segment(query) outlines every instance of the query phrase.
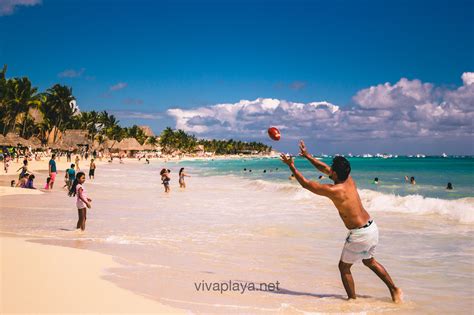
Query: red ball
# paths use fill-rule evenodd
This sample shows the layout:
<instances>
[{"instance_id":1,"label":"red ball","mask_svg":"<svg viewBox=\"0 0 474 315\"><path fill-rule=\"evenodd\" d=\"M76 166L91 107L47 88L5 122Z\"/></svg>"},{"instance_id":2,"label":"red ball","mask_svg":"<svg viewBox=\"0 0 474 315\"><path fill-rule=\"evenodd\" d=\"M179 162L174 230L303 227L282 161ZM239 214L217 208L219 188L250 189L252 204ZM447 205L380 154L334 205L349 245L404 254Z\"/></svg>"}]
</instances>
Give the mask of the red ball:
<instances>
[{"instance_id":1,"label":"red ball","mask_svg":"<svg viewBox=\"0 0 474 315\"><path fill-rule=\"evenodd\" d=\"M268 134L269 136L272 140L279 141L281 136L280 131L275 127L270 127L268 130Z\"/></svg>"}]
</instances>

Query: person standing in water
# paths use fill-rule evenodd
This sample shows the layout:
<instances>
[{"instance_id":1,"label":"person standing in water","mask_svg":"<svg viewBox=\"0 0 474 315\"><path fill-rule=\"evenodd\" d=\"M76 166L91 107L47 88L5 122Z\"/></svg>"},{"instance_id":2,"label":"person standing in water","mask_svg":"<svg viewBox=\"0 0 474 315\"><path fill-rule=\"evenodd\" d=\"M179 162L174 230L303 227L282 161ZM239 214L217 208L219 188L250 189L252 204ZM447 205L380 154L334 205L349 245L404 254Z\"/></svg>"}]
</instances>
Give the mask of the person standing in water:
<instances>
[{"instance_id":1,"label":"person standing in water","mask_svg":"<svg viewBox=\"0 0 474 315\"><path fill-rule=\"evenodd\" d=\"M79 164L80 160L79 155L76 155L75 161L76 171L80 171L80 167Z\"/></svg>"},{"instance_id":2,"label":"person standing in water","mask_svg":"<svg viewBox=\"0 0 474 315\"><path fill-rule=\"evenodd\" d=\"M89 179L94 179L96 166L94 162L94 159L91 159L90 164L89 175Z\"/></svg>"},{"instance_id":3,"label":"person standing in water","mask_svg":"<svg viewBox=\"0 0 474 315\"><path fill-rule=\"evenodd\" d=\"M55 163L56 154L52 154L51 158L49 162L49 174L50 180L49 185L49 189L53 189L54 184L57 173L56 162Z\"/></svg>"},{"instance_id":4,"label":"person standing in water","mask_svg":"<svg viewBox=\"0 0 474 315\"><path fill-rule=\"evenodd\" d=\"M76 196L76 204L78 211L78 221L75 229L81 229L83 232L85 229L85 225L87 212L87 208L91 209L91 205L92 199L88 198L86 193L85 188L83 185L86 179L84 172L79 172L76 177L69 191L68 196L72 197Z\"/></svg>"},{"instance_id":5,"label":"person standing in water","mask_svg":"<svg viewBox=\"0 0 474 315\"><path fill-rule=\"evenodd\" d=\"M185 173L184 172L184 168L181 168L179 172L179 182L180 188L186 188L186 184L184 178L185 177L191 177L191 176Z\"/></svg>"},{"instance_id":6,"label":"person standing in water","mask_svg":"<svg viewBox=\"0 0 474 315\"><path fill-rule=\"evenodd\" d=\"M356 183L350 175L351 170L349 161L343 157L337 156L334 158L331 167L315 158L307 152L304 142L301 140L299 145L300 151L300 155L309 160L318 170L327 175L334 181L334 184L321 184L315 181L311 181L305 178L296 168L292 157L281 154L281 159L290 169L302 187L310 191L315 194L327 197L334 203L344 224L349 231L345 242L338 266L340 271L341 278L349 299L356 299L354 281L350 269L352 265L358 261L362 260L363 264L372 270L387 286L390 292L392 299L395 303L402 303L402 290L396 286L386 270L374 257L375 249L378 243L378 228L375 222L364 208L357 190Z\"/></svg>"},{"instance_id":7,"label":"person standing in water","mask_svg":"<svg viewBox=\"0 0 474 315\"><path fill-rule=\"evenodd\" d=\"M170 191L170 185L169 183L171 178L170 177L170 171L166 169L163 168L160 172L162 183L163 184L165 189L165 193L169 193Z\"/></svg>"}]
</instances>

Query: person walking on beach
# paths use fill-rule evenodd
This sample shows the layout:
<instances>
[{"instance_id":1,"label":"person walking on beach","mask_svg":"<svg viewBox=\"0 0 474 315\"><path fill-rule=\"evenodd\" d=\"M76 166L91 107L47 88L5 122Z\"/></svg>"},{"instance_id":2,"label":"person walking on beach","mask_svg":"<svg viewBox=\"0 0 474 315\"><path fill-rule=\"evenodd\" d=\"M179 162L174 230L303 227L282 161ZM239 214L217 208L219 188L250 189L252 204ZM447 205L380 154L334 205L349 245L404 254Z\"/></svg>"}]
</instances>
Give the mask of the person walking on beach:
<instances>
[{"instance_id":1,"label":"person walking on beach","mask_svg":"<svg viewBox=\"0 0 474 315\"><path fill-rule=\"evenodd\" d=\"M67 187L69 191L76 177L75 170L75 165L71 163L70 168L67 169L65 175L66 185L62 188Z\"/></svg>"},{"instance_id":2,"label":"person walking on beach","mask_svg":"<svg viewBox=\"0 0 474 315\"><path fill-rule=\"evenodd\" d=\"M165 169L163 168L160 172L162 183L163 184L165 189L165 193L169 193L170 191L170 183L169 183L171 178L170 177L170 170Z\"/></svg>"},{"instance_id":3,"label":"person walking on beach","mask_svg":"<svg viewBox=\"0 0 474 315\"><path fill-rule=\"evenodd\" d=\"M29 160L25 159L23 161L23 166L18 169L17 172L21 170L20 174L19 175L19 179L23 178L23 177L27 172L28 174L28 161Z\"/></svg>"},{"instance_id":4,"label":"person walking on beach","mask_svg":"<svg viewBox=\"0 0 474 315\"><path fill-rule=\"evenodd\" d=\"M89 173L89 179L94 179L96 166L94 162L94 159L91 159Z\"/></svg>"},{"instance_id":5,"label":"person walking on beach","mask_svg":"<svg viewBox=\"0 0 474 315\"><path fill-rule=\"evenodd\" d=\"M185 173L184 172L184 168L181 168L179 172L179 182L180 188L186 188L186 184L184 178L185 177L191 177L191 176Z\"/></svg>"},{"instance_id":6,"label":"person walking on beach","mask_svg":"<svg viewBox=\"0 0 474 315\"><path fill-rule=\"evenodd\" d=\"M11 157L8 155L6 155L3 162L4 162L4 169L5 173L8 173L8 171L10 164Z\"/></svg>"},{"instance_id":7,"label":"person walking on beach","mask_svg":"<svg viewBox=\"0 0 474 315\"><path fill-rule=\"evenodd\" d=\"M362 260L363 264L372 270L387 286L390 292L392 299L395 303L402 303L402 290L396 286L386 270L374 257L375 249L378 243L378 228L375 222L364 208L357 190L356 183L350 175L351 170L349 161L343 157L337 156L334 158L331 167L315 158L307 152L304 142L301 140L299 145L300 151L300 155L309 160L318 170L327 175L334 181L334 184L321 184L315 181L307 180L296 168L292 157L281 154L282 161L288 166L302 187L318 195L328 197L334 204L338 210L342 220L349 231L343 248L338 267L339 267L341 278L349 299L356 299L354 281L350 270L352 265L358 261Z\"/></svg>"},{"instance_id":8,"label":"person walking on beach","mask_svg":"<svg viewBox=\"0 0 474 315\"><path fill-rule=\"evenodd\" d=\"M54 154L53 153L49 162L49 174L50 180L49 185L49 189L53 189L54 184L57 173L55 158L57 156Z\"/></svg>"},{"instance_id":9,"label":"person walking on beach","mask_svg":"<svg viewBox=\"0 0 474 315\"><path fill-rule=\"evenodd\" d=\"M81 229L83 232L85 229L85 225L87 212L87 208L91 208L92 199L88 198L84 185L85 180L86 180L84 172L78 172L73 184L70 189L68 195L72 197L76 196L76 204L78 211L78 221L75 229Z\"/></svg>"}]
</instances>

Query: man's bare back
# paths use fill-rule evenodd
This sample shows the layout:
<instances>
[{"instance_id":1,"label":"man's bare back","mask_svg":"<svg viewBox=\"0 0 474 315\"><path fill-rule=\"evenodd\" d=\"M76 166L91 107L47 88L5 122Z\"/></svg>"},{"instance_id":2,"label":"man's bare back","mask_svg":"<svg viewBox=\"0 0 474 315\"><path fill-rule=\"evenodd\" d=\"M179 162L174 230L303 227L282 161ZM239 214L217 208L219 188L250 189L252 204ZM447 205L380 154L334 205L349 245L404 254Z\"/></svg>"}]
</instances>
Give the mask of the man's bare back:
<instances>
[{"instance_id":1,"label":"man's bare back","mask_svg":"<svg viewBox=\"0 0 474 315\"><path fill-rule=\"evenodd\" d=\"M370 220L370 216L363 206L359 196L355 182L350 175L345 182L331 185L331 193L327 197L331 199L338 210L339 214L347 229L354 229L364 225Z\"/></svg>"}]
</instances>

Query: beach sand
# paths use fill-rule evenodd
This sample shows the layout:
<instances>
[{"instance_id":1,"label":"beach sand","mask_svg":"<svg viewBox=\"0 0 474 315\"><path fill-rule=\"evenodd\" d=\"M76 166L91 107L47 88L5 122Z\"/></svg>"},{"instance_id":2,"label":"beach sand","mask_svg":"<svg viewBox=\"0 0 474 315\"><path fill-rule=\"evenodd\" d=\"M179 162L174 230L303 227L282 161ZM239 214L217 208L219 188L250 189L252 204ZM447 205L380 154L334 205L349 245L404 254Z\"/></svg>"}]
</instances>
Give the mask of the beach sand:
<instances>
[{"instance_id":1,"label":"beach sand","mask_svg":"<svg viewBox=\"0 0 474 315\"><path fill-rule=\"evenodd\" d=\"M380 211L370 208L381 231L377 255L396 283L404 290L406 299L402 306L392 303L385 285L369 270L360 263L353 267L359 299L348 302L340 280L337 264L346 233L334 207L328 200L312 196L293 183L278 183L234 176L202 176L190 167L186 170L192 177L186 179L188 186L185 191L178 188L177 174L182 164L153 160L149 166L142 161L124 159L124 164L106 162L99 165L95 180L86 180L87 193L93 200L84 233L74 232L77 216L74 199L58 186L47 192L7 187L0 190L0 232L22 238L1 237L2 273L2 305L0 312L109 312L151 312L155 313L184 310L199 314L299 314L315 312L328 313L434 314L438 313L463 314L472 312L472 256L472 225L447 220L437 215L408 215L403 213ZM280 292L222 292L197 290L196 285L202 283L220 283L229 281L244 283L280 283ZM165 194L158 175L162 166L172 170L171 193ZM44 166L36 174L44 180L46 173ZM87 301L89 308L79 308L81 300Z\"/></svg>"},{"instance_id":2,"label":"beach sand","mask_svg":"<svg viewBox=\"0 0 474 315\"><path fill-rule=\"evenodd\" d=\"M123 289L101 278L107 274L106 270L117 266L112 257L107 255L78 249L46 245L31 242L24 238L3 234L0 238L0 250L1 254L0 267L0 314L21 313L166 313L172 314L183 312L178 309L164 306L155 301L145 298ZM45 191L10 187L10 180L17 179L18 174L13 173L21 166L21 159L19 163L13 162L8 173L1 172L0 183L0 197L12 195L42 195ZM35 187L43 188L48 168L48 159L40 161L29 161L29 170L36 174ZM64 158L56 164L60 173L58 179L62 178L61 173L71 164ZM97 161L98 168L101 164L108 163ZM88 165L88 161L83 161L82 165ZM63 185L62 179L58 184Z\"/></svg>"},{"instance_id":3,"label":"beach sand","mask_svg":"<svg viewBox=\"0 0 474 315\"><path fill-rule=\"evenodd\" d=\"M175 308L168 307L120 288L108 281L100 278L106 274L106 270L117 266L112 257L94 252L63 247L44 245L30 242L26 239L1 235L0 240L1 257L0 264L1 275L0 314L19 313L161 313L185 313Z\"/></svg>"}]
</instances>

